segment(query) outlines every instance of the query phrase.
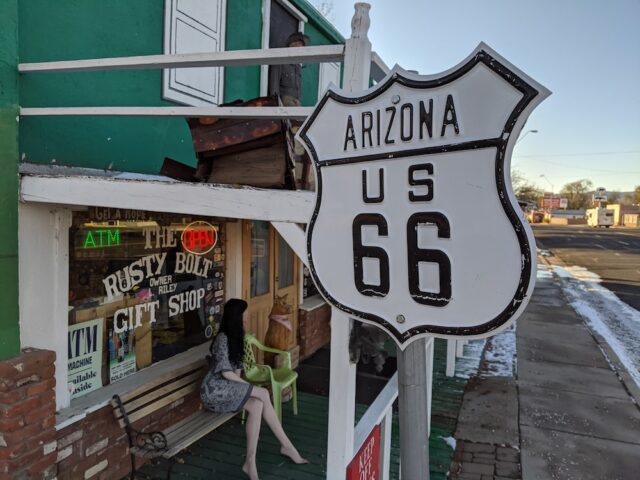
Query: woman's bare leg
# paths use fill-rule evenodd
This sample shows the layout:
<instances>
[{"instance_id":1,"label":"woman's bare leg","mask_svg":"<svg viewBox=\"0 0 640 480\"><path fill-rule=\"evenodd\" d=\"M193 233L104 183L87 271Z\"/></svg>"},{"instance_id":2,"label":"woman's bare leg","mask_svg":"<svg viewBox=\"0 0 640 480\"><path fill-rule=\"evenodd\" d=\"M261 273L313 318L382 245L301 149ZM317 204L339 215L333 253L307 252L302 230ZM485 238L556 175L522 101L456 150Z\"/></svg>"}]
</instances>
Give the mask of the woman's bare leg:
<instances>
[{"instance_id":1,"label":"woman's bare leg","mask_svg":"<svg viewBox=\"0 0 640 480\"><path fill-rule=\"evenodd\" d=\"M251 396L261 401L263 405L262 411L262 415L265 421L281 444L281 453L291 458L295 463L299 464L308 463L308 461L301 456L293 444L284 431L280 422L277 417L275 410L271 402L268 391L264 388L254 386L252 390Z\"/></svg>"},{"instance_id":2,"label":"woman's bare leg","mask_svg":"<svg viewBox=\"0 0 640 480\"><path fill-rule=\"evenodd\" d=\"M258 476L256 462L257 447L260 429L263 404L258 398L249 398L245 404L244 408L248 413L248 417L246 421L247 449L245 462L242 469L251 480L258 480Z\"/></svg>"}]
</instances>

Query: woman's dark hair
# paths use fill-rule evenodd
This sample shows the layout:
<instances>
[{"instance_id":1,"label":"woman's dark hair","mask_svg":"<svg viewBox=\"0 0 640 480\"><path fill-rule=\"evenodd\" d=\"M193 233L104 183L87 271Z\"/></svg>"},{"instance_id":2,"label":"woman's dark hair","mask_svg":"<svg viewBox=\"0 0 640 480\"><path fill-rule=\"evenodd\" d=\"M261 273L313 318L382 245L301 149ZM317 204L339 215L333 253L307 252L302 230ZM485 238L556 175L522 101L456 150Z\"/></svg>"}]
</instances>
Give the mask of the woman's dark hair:
<instances>
[{"instance_id":1,"label":"woman's dark hair","mask_svg":"<svg viewBox=\"0 0 640 480\"><path fill-rule=\"evenodd\" d=\"M227 301L224 307L220 328L218 334L223 333L227 336L229 351L229 359L233 364L237 364L241 362L243 355L244 330L243 326L242 317L244 312L248 306L247 302L241 299L234 298Z\"/></svg>"}]
</instances>

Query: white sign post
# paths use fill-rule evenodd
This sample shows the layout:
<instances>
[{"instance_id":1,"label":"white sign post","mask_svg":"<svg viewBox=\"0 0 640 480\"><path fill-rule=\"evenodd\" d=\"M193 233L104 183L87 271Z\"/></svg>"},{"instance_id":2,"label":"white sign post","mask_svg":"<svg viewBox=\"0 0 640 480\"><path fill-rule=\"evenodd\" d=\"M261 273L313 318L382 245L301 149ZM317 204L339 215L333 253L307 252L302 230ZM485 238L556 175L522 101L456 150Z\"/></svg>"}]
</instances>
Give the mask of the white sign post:
<instances>
[{"instance_id":1,"label":"white sign post","mask_svg":"<svg viewBox=\"0 0 640 480\"><path fill-rule=\"evenodd\" d=\"M315 209L307 229L307 254L312 277L326 300L350 317L379 326L394 338L402 351L416 338L430 336L459 339L490 336L509 326L523 311L535 286L536 264L533 235L520 210L510 183L510 157L516 140L530 112L551 93L482 43L462 64L438 75L422 76L396 68L379 84L365 92L350 93L331 86L298 133L314 162L317 188ZM409 386L421 369L400 351L399 366L401 421L402 472L410 478L428 478L428 461L424 460L426 434L419 402L424 402L424 393L402 388L404 378ZM412 421L409 410L413 404L416 414Z\"/></svg>"}]
</instances>

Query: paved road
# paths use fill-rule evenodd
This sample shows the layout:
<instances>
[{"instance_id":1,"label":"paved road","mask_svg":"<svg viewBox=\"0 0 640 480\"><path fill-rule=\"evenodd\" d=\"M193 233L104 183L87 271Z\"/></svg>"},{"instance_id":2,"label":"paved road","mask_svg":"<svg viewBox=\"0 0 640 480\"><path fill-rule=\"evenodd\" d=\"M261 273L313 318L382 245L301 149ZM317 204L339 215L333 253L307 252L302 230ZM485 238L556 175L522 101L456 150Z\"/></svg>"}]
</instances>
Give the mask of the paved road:
<instances>
[{"instance_id":1,"label":"paved road","mask_svg":"<svg viewBox=\"0 0 640 480\"><path fill-rule=\"evenodd\" d=\"M567 226L533 225L533 230L536 238L542 247L550 250L568 266L581 266L597 274L602 278L604 286L615 293L623 301L637 310L640 310L640 229L599 229L583 226Z\"/></svg>"}]
</instances>

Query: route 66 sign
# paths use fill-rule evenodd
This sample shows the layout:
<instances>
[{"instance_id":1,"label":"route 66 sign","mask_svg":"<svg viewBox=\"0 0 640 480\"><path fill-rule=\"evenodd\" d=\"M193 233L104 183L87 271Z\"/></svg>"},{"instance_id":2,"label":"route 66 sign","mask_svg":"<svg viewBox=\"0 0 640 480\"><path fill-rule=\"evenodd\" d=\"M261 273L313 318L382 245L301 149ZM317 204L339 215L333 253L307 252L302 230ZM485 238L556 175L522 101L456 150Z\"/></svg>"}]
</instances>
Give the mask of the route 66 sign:
<instances>
[{"instance_id":1,"label":"route 66 sign","mask_svg":"<svg viewBox=\"0 0 640 480\"><path fill-rule=\"evenodd\" d=\"M510 183L510 157L514 144L529 114L550 92L499 56L483 43L461 65L439 75L421 76L395 68L380 84L354 97L331 86L298 133L315 165L317 191L315 208L307 229L307 252L311 275L325 299L337 308L362 321L379 325L395 338L401 348L418 335L461 338L490 336L505 327L523 312L534 286L536 269L533 235L519 208Z\"/></svg>"}]
</instances>

